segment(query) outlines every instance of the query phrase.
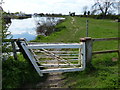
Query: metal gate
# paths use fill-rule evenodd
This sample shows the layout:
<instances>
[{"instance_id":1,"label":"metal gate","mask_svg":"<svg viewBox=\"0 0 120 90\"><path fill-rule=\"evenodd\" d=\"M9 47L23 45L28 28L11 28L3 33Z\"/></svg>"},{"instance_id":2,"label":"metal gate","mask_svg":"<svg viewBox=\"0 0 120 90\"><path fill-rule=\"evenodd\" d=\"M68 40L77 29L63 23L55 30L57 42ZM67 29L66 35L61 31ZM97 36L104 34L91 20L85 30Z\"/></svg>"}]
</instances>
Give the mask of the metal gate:
<instances>
[{"instance_id":1,"label":"metal gate","mask_svg":"<svg viewBox=\"0 0 120 90\"><path fill-rule=\"evenodd\" d=\"M66 72L81 71L85 69L85 44L84 42L80 43L29 43L29 44L24 40L18 40L17 43L22 53L24 53L24 56L29 59L40 76L43 76L43 73L62 72Z\"/></svg>"}]
</instances>

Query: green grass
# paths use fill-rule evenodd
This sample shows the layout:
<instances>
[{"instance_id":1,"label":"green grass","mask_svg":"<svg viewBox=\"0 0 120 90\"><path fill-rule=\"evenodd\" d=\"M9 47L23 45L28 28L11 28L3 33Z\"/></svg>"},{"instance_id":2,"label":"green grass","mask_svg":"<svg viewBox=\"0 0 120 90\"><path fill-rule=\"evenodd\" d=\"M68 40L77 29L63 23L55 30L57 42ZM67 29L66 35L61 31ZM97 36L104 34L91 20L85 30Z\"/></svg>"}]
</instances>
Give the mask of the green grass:
<instances>
[{"instance_id":1,"label":"green grass","mask_svg":"<svg viewBox=\"0 0 120 90\"><path fill-rule=\"evenodd\" d=\"M118 77L114 71L113 73L110 69L113 69L113 72L115 68L116 71L116 67L112 68L114 67L110 68L110 67L108 68L101 69L97 71L91 73L85 74L81 72L82 73L76 73L76 75L74 74L72 74L68 76L67 76L69 80L70 81L65 82L68 83L67 86L67 87L76 88L117 88L118 86L117 87L118 79L117 81ZM73 75L75 78L71 77L71 75ZM70 82L72 83L69 83Z\"/></svg>"},{"instance_id":2,"label":"green grass","mask_svg":"<svg viewBox=\"0 0 120 90\"><path fill-rule=\"evenodd\" d=\"M111 55L104 56L106 55L102 56L103 55L98 56L101 58L96 57L98 58L93 59L93 62L92 63L95 68L95 70L91 71L87 71L87 70L80 72L66 73L64 74L66 79L67 79L64 84L64 87L79 88L116 88L120 87L118 85L118 67L117 62L112 62L111 58L114 56L115 56L115 54L112 56L113 55L109 56Z\"/></svg>"},{"instance_id":3,"label":"green grass","mask_svg":"<svg viewBox=\"0 0 120 90\"><path fill-rule=\"evenodd\" d=\"M86 71L78 72L64 73L64 77L66 78L63 87L76 88L118 88L118 68L117 61L111 61L115 58L118 58L118 55L115 53L111 53L113 54L107 54L93 55L92 62L93 66L97 69L96 70L90 71L84 70ZM25 83L37 83L37 81L40 81L44 79L40 78L36 71L28 64L20 54L18 62L12 59L14 58L9 58L9 60L8 61L3 63L3 88L14 88L24 86ZM59 29L59 31L54 33L49 36L45 37L40 37L40 41L39 39L33 41L44 42L66 42L64 43L73 42L79 42L79 40L81 37L85 37L86 29L86 18L76 17L74 17L75 21L72 25L72 22L71 24L72 18L67 16L65 22L61 23L55 27ZM89 37L96 38L100 38L117 37L118 35L118 26L117 22L113 22L112 20L99 20L88 18L89 22ZM117 46L118 42L116 41L100 41L102 42L97 42L93 43L93 51L103 50L116 49L117 49L118 45Z\"/></svg>"},{"instance_id":4,"label":"green grass","mask_svg":"<svg viewBox=\"0 0 120 90\"><path fill-rule=\"evenodd\" d=\"M79 17L74 17L75 21L72 25L72 22L71 24L72 18L68 16L68 18L67 16L65 22L61 23L60 24L56 26L56 28L60 28L64 26L66 28L62 28L62 30L58 32L56 32L52 34L51 35L41 39L40 42L79 42L79 40L81 37L85 37L86 35L86 20L88 19ZM95 38L99 38L103 37L101 38L113 37L117 37L118 35L118 27L117 29L118 24L117 23L112 21L113 20L99 20L88 18L89 22L89 37Z\"/></svg>"},{"instance_id":5,"label":"green grass","mask_svg":"<svg viewBox=\"0 0 120 90\"><path fill-rule=\"evenodd\" d=\"M92 71L90 71L86 70L81 72L77 72L65 73L64 75L66 79L65 84L64 82L64 87L77 88L118 88L118 64L117 66L118 61L112 61L117 58L118 58L118 54L116 53L113 53L109 54L105 54L93 55L92 59L92 63L93 65L96 69ZM68 16L67 16L65 21L57 25L56 28L59 28L59 31L54 33L49 36L45 37L41 37L40 39L33 40L39 42L57 42L61 43L59 42L69 43L67 42L73 43L71 42L77 43L75 42L79 43L81 37L86 37L86 21L88 18L89 22L89 37L96 38L103 38L118 37L118 23L113 21L114 20L109 20L95 19L89 18L73 17L74 19L73 25L71 22L72 22L72 17ZM118 49L118 41L102 41L98 42L94 42L93 45L93 51L110 50L114 49Z\"/></svg>"},{"instance_id":6,"label":"green grass","mask_svg":"<svg viewBox=\"0 0 120 90\"><path fill-rule=\"evenodd\" d=\"M113 54L107 54L93 55L92 59L92 63L93 65L96 69L92 71L84 70L86 71L78 72L64 73L65 80L64 85L63 87L76 88L118 88L118 64L117 66L118 61L112 61L113 59L118 58L118 55L115 53L111 53ZM9 60L8 61L3 63L3 88L14 88L24 86L25 83L37 83L37 82L45 79L40 78L36 71L30 66L20 54L18 62L12 59L14 58L9 58ZM73 17L75 21L74 22L73 24L71 23L72 19L71 17L67 16L65 21L57 25L56 27L59 31L52 34L50 36L37 38L37 39L33 41L42 42L57 42L61 43L60 42L68 43L68 42L72 43L74 42L75 43L80 41L79 39L86 36L86 18L77 17ZM118 35L118 26L117 22L113 22L112 20L100 20L88 18L89 22L89 37L96 38L100 38L117 37ZM101 41L99 42L94 42L93 45L93 51L106 50L113 49L117 49L118 45L117 46L118 42L116 41Z\"/></svg>"},{"instance_id":7,"label":"green grass","mask_svg":"<svg viewBox=\"0 0 120 90\"><path fill-rule=\"evenodd\" d=\"M64 86L62 87L77 88L116 88L120 87L118 85L118 61L114 61L112 60L118 58L118 54L116 53L113 53L109 54L105 54L93 55L92 59L92 63L95 68L95 70L92 70L90 71L86 69L85 71L79 72L64 73L65 78ZM96 38L105 38L118 37L118 23L113 20L106 20L87 18L75 17L73 17L74 19L73 25L71 22L72 22L72 18L69 16L67 16L65 21L64 22L57 25L56 28L60 29L59 30L59 32L56 32L50 35L50 36L39 38L41 39L37 39L34 41L43 42L63 42L65 43L72 42L76 43L77 41L79 44L80 38L85 37L86 37L86 20L88 19L89 21L89 37ZM98 42L94 42L93 45L93 51L110 50L114 49L118 49L118 41L102 41ZM62 28L63 27L65 28Z\"/></svg>"},{"instance_id":8,"label":"green grass","mask_svg":"<svg viewBox=\"0 0 120 90\"><path fill-rule=\"evenodd\" d=\"M59 42L59 43L62 42L68 42L66 43L71 42L72 44L72 42L76 43L75 42L79 43L80 39L80 38L85 37L86 37L86 20L88 19L89 21L89 37L96 38L105 38L118 37L118 23L113 21L114 20L100 20L88 18L75 17L74 16L74 20L75 20L73 24L70 22L72 22L72 18L68 16L67 15L65 22L61 23L55 27L60 29L60 31L58 32L56 32L50 35L51 36L43 37L42 37L39 39L33 41L44 42L56 42L54 43ZM118 41L100 41L102 42L97 42L93 43L93 51L102 50L117 49L118 47ZM62 28L63 27L65 28Z\"/></svg>"},{"instance_id":9,"label":"green grass","mask_svg":"<svg viewBox=\"0 0 120 90\"><path fill-rule=\"evenodd\" d=\"M68 16L67 15L65 22L61 23L56 26L56 28L59 28L59 32L56 32L50 35L51 36L42 37L39 39L34 40L34 41L43 42L56 42L54 43L59 42L57 43L64 42L68 42L66 43L71 42L72 44L72 42L76 43L75 42L79 43L80 39L80 38L85 37L86 37L86 20L88 19L89 21L89 37L96 38L103 38L118 37L118 23L113 21L114 20L100 20L88 18L75 17L74 16L74 20L75 20L73 24L70 22L72 22L72 18ZM93 43L93 50L102 50L113 49L117 49L118 47L118 41L100 41L102 42L97 42ZM62 28L63 27L65 28Z\"/></svg>"}]
</instances>

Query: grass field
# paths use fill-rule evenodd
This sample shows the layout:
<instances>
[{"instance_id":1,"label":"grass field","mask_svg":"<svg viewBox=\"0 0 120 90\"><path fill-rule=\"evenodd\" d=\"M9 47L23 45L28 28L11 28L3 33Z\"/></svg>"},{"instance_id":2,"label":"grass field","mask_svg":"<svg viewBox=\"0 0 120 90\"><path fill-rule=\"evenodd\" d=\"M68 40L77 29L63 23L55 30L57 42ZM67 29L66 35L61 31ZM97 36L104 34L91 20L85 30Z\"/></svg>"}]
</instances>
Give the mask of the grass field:
<instances>
[{"instance_id":1,"label":"grass field","mask_svg":"<svg viewBox=\"0 0 120 90\"><path fill-rule=\"evenodd\" d=\"M66 43L71 42L77 42L79 43L80 38L85 37L86 37L86 22L87 18L73 17L73 18L71 17L66 17L66 18L65 22L61 23L55 27L59 29L59 32L56 32L50 35L51 36L43 37L39 40L40 39L34 41L43 42L68 42ZM114 37L118 37L118 23L113 21L114 20L99 20L88 18L89 22L89 37L96 38L105 38ZM118 48L117 41L112 41L112 44L111 41L106 41L108 42L104 41L106 42L100 42L94 43L94 48L93 48L94 50L109 49L114 49ZM98 44L99 46L99 47L97 46ZM73 20L74 19L74 22Z\"/></svg>"},{"instance_id":2,"label":"grass field","mask_svg":"<svg viewBox=\"0 0 120 90\"><path fill-rule=\"evenodd\" d=\"M66 17L66 21L56 26L58 27L55 27L61 29L61 31L51 34L53 35L48 36L41 40L41 42L47 41L48 42L79 42L79 38L81 37L85 37L86 35L85 36L86 32L86 22L87 18L73 17L73 19L70 17ZM89 22L89 37L95 38L108 37L114 37L116 36L117 38L118 32L118 26L117 22L115 22L112 20L99 20L88 18ZM74 22L73 20L74 18Z\"/></svg>"},{"instance_id":3,"label":"grass field","mask_svg":"<svg viewBox=\"0 0 120 90\"><path fill-rule=\"evenodd\" d=\"M113 20L107 20L93 19L89 18L73 17L67 16L65 21L57 25L56 27L59 31L54 33L49 36L45 37L40 37L40 39L37 39L33 41L42 42L60 42L58 43L62 42L66 43L70 42L79 43L80 38L85 37L86 37L86 21L88 18L89 22L89 37L96 38L105 38L114 37L118 37L118 23ZM79 72L65 73L64 75L66 79L65 84L64 82L64 87L77 88L118 88L118 67L117 62L119 61L115 61L118 59L118 54L116 53L110 53L112 54L107 54L93 55L92 59L92 63L96 70L90 71L84 70L86 71ZM118 47L118 41L100 41L102 42L97 42L93 43L93 51L106 50L110 50L119 48Z\"/></svg>"}]
</instances>

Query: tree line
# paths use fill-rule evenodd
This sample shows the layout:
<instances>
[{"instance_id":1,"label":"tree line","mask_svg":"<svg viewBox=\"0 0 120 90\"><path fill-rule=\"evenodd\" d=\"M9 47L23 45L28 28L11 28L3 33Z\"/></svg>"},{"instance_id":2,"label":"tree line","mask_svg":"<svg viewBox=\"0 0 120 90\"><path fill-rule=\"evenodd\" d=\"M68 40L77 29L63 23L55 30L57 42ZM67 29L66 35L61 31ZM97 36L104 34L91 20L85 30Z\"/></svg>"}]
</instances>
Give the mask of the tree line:
<instances>
[{"instance_id":1,"label":"tree line","mask_svg":"<svg viewBox=\"0 0 120 90\"><path fill-rule=\"evenodd\" d=\"M91 17L95 17L98 16L96 17L101 19L102 18L106 18L111 19L109 18L114 19L116 19L120 16L118 16L114 13L117 13L119 9L120 3L120 1L116 2L116 0L95 0L95 2L92 6L90 10L88 10L88 6L84 6L83 9L83 15L86 16L87 15L91 15Z\"/></svg>"}]
</instances>

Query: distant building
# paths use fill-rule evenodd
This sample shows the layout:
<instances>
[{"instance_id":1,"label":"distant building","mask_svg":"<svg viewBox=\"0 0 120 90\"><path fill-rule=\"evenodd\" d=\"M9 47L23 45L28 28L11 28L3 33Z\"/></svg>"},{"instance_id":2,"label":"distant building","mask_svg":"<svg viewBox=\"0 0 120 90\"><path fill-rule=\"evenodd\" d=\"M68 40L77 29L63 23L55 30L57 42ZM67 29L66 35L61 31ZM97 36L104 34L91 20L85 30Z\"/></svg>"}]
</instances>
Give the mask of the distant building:
<instances>
[{"instance_id":1,"label":"distant building","mask_svg":"<svg viewBox=\"0 0 120 90\"><path fill-rule=\"evenodd\" d=\"M71 12L73 13L69 12L70 17L71 16L75 16L75 12Z\"/></svg>"}]
</instances>

